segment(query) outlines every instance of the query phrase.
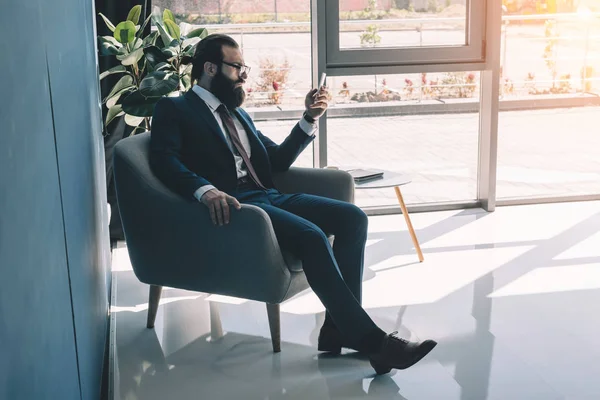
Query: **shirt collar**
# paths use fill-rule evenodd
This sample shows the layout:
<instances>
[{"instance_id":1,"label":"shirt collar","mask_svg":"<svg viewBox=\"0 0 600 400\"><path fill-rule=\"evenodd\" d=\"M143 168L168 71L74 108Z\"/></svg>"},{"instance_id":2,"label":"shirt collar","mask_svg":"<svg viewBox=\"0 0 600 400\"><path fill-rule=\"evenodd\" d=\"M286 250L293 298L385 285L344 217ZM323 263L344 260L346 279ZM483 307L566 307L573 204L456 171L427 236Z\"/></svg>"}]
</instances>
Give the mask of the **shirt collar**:
<instances>
[{"instance_id":1,"label":"shirt collar","mask_svg":"<svg viewBox=\"0 0 600 400\"><path fill-rule=\"evenodd\" d=\"M194 85L192 89L209 107L213 112L217 112L218 108L222 103L214 94L198 85Z\"/></svg>"}]
</instances>

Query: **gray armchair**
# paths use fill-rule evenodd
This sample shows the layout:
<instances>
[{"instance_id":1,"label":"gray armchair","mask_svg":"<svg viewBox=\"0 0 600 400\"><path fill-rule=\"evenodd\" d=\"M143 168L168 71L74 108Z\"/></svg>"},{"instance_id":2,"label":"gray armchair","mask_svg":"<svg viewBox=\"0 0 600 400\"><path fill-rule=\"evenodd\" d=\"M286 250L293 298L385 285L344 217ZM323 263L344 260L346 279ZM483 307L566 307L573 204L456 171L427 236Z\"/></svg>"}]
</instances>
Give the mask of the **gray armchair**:
<instances>
[{"instance_id":1,"label":"gray armchair","mask_svg":"<svg viewBox=\"0 0 600 400\"><path fill-rule=\"evenodd\" d=\"M115 148L114 167L116 190L127 247L134 273L140 281L150 285L147 328L153 327L163 286L243 298L267 303L267 308L274 352L280 352L280 335L279 304L309 287L300 261L288 253L280 249L268 215L258 207L244 204L239 211L233 212L230 224L222 227L214 226L207 210L196 201L184 199L167 189L152 173L149 164L150 133L145 133L119 141ZM354 186L352 178L348 173L337 170L302 168L293 168L274 177L277 188L284 193L300 192L319 195L350 202L354 200Z\"/></svg>"}]
</instances>

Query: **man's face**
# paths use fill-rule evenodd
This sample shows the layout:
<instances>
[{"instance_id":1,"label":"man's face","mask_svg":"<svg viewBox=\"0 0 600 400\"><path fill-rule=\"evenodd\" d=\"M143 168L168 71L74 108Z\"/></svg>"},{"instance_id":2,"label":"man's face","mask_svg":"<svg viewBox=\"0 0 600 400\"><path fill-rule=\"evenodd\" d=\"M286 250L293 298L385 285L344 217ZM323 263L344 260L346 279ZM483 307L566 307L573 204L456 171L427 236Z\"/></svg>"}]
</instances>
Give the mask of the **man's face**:
<instances>
[{"instance_id":1,"label":"man's face","mask_svg":"<svg viewBox=\"0 0 600 400\"><path fill-rule=\"evenodd\" d=\"M238 48L223 46L223 63L219 66L216 75L212 78L211 85L211 91L228 109L232 110L242 105L246 95L243 86L247 78L246 74L241 72L236 66L243 66L244 62L241 52Z\"/></svg>"}]
</instances>

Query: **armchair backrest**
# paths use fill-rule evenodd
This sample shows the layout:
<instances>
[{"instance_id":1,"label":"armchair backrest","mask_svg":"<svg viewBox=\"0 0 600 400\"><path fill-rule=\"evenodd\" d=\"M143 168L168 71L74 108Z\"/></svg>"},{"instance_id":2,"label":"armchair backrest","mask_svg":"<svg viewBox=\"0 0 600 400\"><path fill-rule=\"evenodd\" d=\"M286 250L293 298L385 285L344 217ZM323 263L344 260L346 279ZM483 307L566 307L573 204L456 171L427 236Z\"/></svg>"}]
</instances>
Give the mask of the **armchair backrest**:
<instances>
[{"instance_id":1,"label":"armchair backrest","mask_svg":"<svg viewBox=\"0 0 600 400\"><path fill-rule=\"evenodd\" d=\"M148 244L165 240L169 232L165 232L163 221L168 220L171 211L185 207L186 202L170 190L153 174L149 162L150 140L150 133L143 133L120 140L115 147L114 156L114 173L115 185L121 218L133 268L139 279L144 281L145 271L138 269L150 257L159 257L160 250L151 248ZM161 225L163 229L152 229Z\"/></svg>"}]
</instances>

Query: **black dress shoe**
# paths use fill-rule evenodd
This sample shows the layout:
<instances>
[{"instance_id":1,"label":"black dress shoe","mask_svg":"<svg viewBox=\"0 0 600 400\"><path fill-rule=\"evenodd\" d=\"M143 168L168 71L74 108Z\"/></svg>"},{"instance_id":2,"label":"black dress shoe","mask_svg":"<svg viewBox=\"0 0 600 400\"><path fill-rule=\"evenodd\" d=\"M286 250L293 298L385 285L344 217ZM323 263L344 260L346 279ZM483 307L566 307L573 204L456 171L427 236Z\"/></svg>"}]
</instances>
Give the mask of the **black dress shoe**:
<instances>
[{"instance_id":1,"label":"black dress shoe","mask_svg":"<svg viewBox=\"0 0 600 400\"><path fill-rule=\"evenodd\" d=\"M406 369L417 363L429 353L438 343L432 340L427 340L421 343L408 341L404 339L396 337L397 332L394 332L384 337L380 349L375 353L369 355L371 365L375 370L378 375L389 373L392 368L401 369Z\"/></svg>"},{"instance_id":2,"label":"black dress shoe","mask_svg":"<svg viewBox=\"0 0 600 400\"><path fill-rule=\"evenodd\" d=\"M340 354L342 347L352 349L358 351L357 347L345 342L344 338L337 328L323 325L320 331L318 339L318 350L335 354Z\"/></svg>"}]
</instances>

